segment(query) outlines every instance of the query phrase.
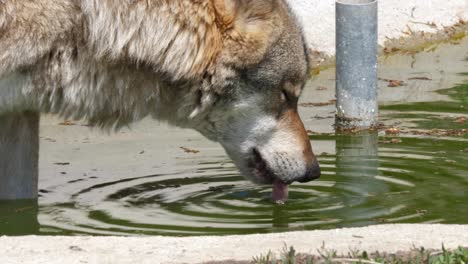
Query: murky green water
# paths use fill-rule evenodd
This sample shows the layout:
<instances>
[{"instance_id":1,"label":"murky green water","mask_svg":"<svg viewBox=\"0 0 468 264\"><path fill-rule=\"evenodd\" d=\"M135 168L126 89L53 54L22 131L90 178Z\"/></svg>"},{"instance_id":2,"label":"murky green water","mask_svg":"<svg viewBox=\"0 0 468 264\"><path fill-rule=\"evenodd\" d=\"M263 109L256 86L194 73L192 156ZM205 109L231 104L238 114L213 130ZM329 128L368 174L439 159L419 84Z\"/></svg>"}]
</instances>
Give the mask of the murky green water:
<instances>
[{"instance_id":1,"label":"murky green water","mask_svg":"<svg viewBox=\"0 0 468 264\"><path fill-rule=\"evenodd\" d=\"M111 172L107 177L69 176L66 181L45 177L39 202L0 202L0 235L49 234L99 234L132 235L138 234L193 235L237 234L332 228L370 225L385 223L435 223L468 224L468 75L468 41L464 40L456 46L444 45L438 53L418 54L434 59L457 47L465 52L455 52L448 60L459 66L453 68L436 69L444 79L432 75L426 71L427 63L399 67L399 61L382 63L380 75L384 78L396 73L408 83L406 87L388 88L384 82L380 83L383 96L395 93L408 93L407 97L384 100L381 109L381 120L385 126L377 132L354 135L336 135L331 132L333 107L312 109L303 115L307 127L315 131L315 124L325 133L310 135L324 173L320 180L304 184L293 184L290 189L290 200L283 206L273 204L270 199L271 187L256 186L244 180L225 156L219 153L188 157L167 173L113 178ZM312 80L307 89L314 90L316 86L334 82L324 73L322 78ZM458 80L446 88L447 79ZM425 89L429 86L440 86L436 89Z\"/></svg>"}]
</instances>

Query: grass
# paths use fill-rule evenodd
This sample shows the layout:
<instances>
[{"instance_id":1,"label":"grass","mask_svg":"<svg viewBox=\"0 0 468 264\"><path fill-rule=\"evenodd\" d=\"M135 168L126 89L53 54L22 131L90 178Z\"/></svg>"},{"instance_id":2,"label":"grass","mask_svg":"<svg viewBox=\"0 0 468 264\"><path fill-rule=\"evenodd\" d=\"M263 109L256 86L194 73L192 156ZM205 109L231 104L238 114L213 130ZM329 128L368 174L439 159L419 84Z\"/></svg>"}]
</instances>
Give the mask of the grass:
<instances>
[{"instance_id":1,"label":"grass","mask_svg":"<svg viewBox=\"0 0 468 264\"><path fill-rule=\"evenodd\" d=\"M254 257L252 262L256 264L294 264L296 263L296 259L298 255L293 247L290 247L288 250L286 246L285 247L280 255L279 259L276 259L276 258L275 254L271 251L270 251L265 255L261 255L257 257Z\"/></svg>"},{"instance_id":2,"label":"grass","mask_svg":"<svg viewBox=\"0 0 468 264\"><path fill-rule=\"evenodd\" d=\"M335 250L327 250L323 244L322 248L318 249L316 255L306 254L298 254L293 247L285 247L278 257L274 253L270 251L265 255L261 255L254 257L250 263L259 264L384 264L468 264L468 248L460 247L454 250L448 250L443 245L441 250L428 250L424 248L414 248L410 250L393 254L376 252L368 253L365 251L351 251L345 256L339 256Z\"/></svg>"}]
</instances>

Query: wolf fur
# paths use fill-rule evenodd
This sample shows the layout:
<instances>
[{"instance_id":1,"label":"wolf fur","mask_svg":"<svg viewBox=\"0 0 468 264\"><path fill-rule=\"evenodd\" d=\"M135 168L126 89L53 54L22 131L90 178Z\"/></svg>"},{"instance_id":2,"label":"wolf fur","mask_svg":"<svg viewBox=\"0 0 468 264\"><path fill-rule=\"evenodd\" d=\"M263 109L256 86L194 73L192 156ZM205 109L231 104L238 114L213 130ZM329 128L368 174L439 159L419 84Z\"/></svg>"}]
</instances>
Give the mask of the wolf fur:
<instances>
[{"instance_id":1,"label":"wolf fur","mask_svg":"<svg viewBox=\"0 0 468 264\"><path fill-rule=\"evenodd\" d=\"M155 118L182 127L194 128L210 139L220 142L245 176L256 182L269 183L278 180L287 183L297 180L310 180L320 173L303 125L297 113L297 100L307 76L308 68L302 34L291 11L283 0L0 0L0 114L27 111L59 114L65 118L84 119L93 125L105 128L119 128L150 115Z\"/></svg>"}]
</instances>

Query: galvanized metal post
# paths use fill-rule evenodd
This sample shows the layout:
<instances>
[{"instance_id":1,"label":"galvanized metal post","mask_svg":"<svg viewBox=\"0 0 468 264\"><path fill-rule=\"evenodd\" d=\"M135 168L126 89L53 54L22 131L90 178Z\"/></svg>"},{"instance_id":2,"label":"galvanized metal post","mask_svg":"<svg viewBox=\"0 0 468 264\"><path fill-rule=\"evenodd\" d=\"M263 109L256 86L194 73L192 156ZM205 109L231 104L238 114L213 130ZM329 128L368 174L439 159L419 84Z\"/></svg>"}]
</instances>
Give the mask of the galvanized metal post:
<instances>
[{"instance_id":1,"label":"galvanized metal post","mask_svg":"<svg viewBox=\"0 0 468 264\"><path fill-rule=\"evenodd\" d=\"M39 114L34 112L26 112L22 113L11 113L0 116L0 200L36 199L38 190L38 161L39 139Z\"/></svg>"},{"instance_id":2,"label":"galvanized metal post","mask_svg":"<svg viewBox=\"0 0 468 264\"><path fill-rule=\"evenodd\" d=\"M377 125L378 110L377 89L377 0L336 0L336 7L336 120L337 129L342 130L355 129L359 130L372 128Z\"/></svg>"}]
</instances>

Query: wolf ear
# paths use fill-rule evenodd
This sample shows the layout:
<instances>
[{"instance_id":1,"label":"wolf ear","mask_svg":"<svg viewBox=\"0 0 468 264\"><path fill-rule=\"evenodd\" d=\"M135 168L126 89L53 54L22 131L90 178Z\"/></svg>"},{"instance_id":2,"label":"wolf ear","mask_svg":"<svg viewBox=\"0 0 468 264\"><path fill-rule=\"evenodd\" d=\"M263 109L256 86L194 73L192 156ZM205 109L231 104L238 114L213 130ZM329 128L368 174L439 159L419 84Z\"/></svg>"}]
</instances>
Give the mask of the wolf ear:
<instances>
[{"instance_id":1,"label":"wolf ear","mask_svg":"<svg viewBox=\"0 0 468 264\"><path fill-rule=\"evenodd\" d=\"M276 0L213 0L217 18L217 24L221 32L225 49L222 55L223 61L236 67L243 68L258 63L263 57L269 45L282 30L282 26L279 8L280 3Z\"/></svg>"}]
</instances>

